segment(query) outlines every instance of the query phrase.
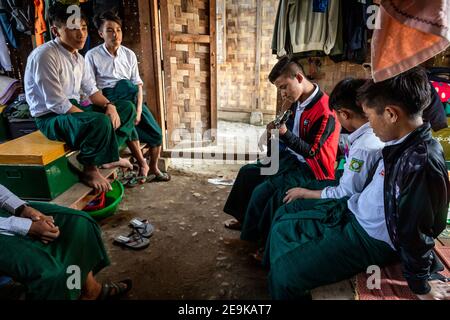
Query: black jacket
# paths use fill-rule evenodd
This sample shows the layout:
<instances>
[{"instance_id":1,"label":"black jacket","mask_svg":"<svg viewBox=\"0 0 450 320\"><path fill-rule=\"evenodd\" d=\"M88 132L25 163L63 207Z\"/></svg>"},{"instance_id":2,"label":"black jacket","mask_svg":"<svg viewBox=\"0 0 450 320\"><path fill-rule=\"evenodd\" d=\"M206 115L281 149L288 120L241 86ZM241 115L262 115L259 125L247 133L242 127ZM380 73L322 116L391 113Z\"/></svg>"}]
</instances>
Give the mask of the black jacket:
<instances>
[{"instance_id":1,"label":"black jacket","mask_svg":"<svg viewBox=\"0 0 450 320\"><path fill-rule=\"evenodd\" d=\"M411 133L402 143L386 147L382 150L385 169L384 192L385 218L390 237L400 256L404 276L411 290L416 294L425 294L429 292L428 280L435 257L433 252L434 240L445 228L450 196L450 185L442 147L437 141L432 138L429 124L425 124Z\"/></svg>"}]
</instances>

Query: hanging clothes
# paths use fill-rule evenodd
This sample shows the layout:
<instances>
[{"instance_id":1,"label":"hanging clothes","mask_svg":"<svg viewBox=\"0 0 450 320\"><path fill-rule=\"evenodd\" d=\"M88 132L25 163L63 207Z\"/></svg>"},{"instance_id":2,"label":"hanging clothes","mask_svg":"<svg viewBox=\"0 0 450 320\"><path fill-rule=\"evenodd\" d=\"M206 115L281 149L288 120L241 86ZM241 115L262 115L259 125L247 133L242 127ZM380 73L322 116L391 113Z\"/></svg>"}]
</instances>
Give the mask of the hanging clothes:
<instances>
[{"instance_id":1,"label":"hanging clothes","mask_svg":"<svg viewBox=\"0 0 450 320\"><path fill-rule=\"evenodd\" d=\"M44 7L45 5L43 0L34 0L35 10L35 37L36 46L39 46L45 43L45 37L44 37L47 30L46 22L44 16Z\"/></svg>"},{"instance_id":2,"label":"hanging clothes","mask_svg":"<svg viewBox=\"0 0 450 320\"><path fill-rule=\"evenodd\" d=\"M412 2L397 0L382 0L379 15L381 28L374 31L372 42L372 75L375 82L382 81L395 76L416 66L431 58L447 48L450 44L450 14L448 8L450 8L450 0L417 0Z\"/></svg>"},{"instance_id":3,"label":"hanging clothes","mask_svg":"<svg viewBox=\"0 0 450 320\"><path fill-rule=\"evenodd\" d=\"M13 47L17 49L18 48L18 44L16 38L14 34L13 27L11 21L10 16L7 10L8 6L8 4L6 0L0 0L0 28L3 33L7 43L8 43Z\"/></svg>"},{"instance_id":4,"label":"hanging clothes","mask_svg":"<svg viewBox=\"0 0 450 320\"><path fill-rule=\"evenodd\" d=\"M0 62L1 66L4 70L9 72L12 71L12 65L9 51L4 34L2 33L4 32L0 32Z\"/></svg>"},{"instance_id":5,"label":"hanging clothes","mask_svg":"<svg viewBox=\"0 0 450 320\"><path fill-rule=\"evenodd\" d=\"M328 55L336 42L338 26L340 0L329 0L326 12L313 12L314 0L281 0L279 4L272 41L272 50L280 57L288 54L310 51L322 51Z\"/></svg>"},{"instance_id":6,"label":"hanging clothes","mask_svg":"<svg viewBox=\"0 0 450 320\"><path fill-rule=\"evenodd\" d=\"M34 5L30 1L20 0L6 0L6 4L5 8L12 17L15 23L15 27L17 31L30 35L34 32L33 17L34 19Z\"/></svg>"},{"instance_id":7,"label":"hanging clothes","mask_svg":"<svg viewBox=\"0 0 450 320\"><path fill-rule=\"evenodd\" d=\"M328 0L313 0L313 12L318 12L325 13L328 6Z\"/></svg>"}]
</instances>

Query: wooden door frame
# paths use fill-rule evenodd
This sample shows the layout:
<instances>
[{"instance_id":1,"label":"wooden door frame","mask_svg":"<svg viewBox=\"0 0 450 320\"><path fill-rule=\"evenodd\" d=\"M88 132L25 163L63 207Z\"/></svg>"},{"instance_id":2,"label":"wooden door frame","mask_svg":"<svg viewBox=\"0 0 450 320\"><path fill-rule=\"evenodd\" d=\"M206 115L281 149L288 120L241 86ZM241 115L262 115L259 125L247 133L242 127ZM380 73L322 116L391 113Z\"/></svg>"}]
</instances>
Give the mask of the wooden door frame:
<instances>
[{"instance_id":1,"label":"wooden door frame","mask_svg":"<svg viewBox=\"0 0 450 320\"><path fill-rule=\"evenodd\" d=\"M159 13L159 7L158 0L138 0L140 31L140 37L142 52L141 70L143 70L144 86L145 98L149 105L150 110L155 117L162 130L163 136L163 150L167 149L166 128L166 118L164 108L164 95L162 85L163 85L161 60Z\"/></svg>"},{"instance_id":2,"label":"wooden door frame","mask_svg":"<svg viewBox=\"0 0 450 320\"><path fill-rule=\"evenodd\" d=\"M140 27L140 39L143 54L141 64L143 72L145 97L151 111L154 115L163 132L163 150L167 150L169 145L168 140L171 137L166 137L166 127L173 128L173 122L172 117L165 115L165 106L172 106L171 81L171 74L170 61L163 61L161 55L161 45L163 46L162 50L170 50L167 46L170 40L177 40L177 35L170 33L168 26L160 26L159 13L162 21L168 21L167 10L159 10L159 8L165 6L167 9L167 0L138 0ZM210 44L210 90L211 94L210 101L211 107L210 109L211 129L217 129L217 50L216 27L216 0L209 0L209 18L210 30L209 35L194 37L192 41L206 42ZM148 53L151 52L152 58L148 59ZM162 41L161 36L167 41ZM162 75L164 69L164 80Z\"/></svg>"}]
</instances>

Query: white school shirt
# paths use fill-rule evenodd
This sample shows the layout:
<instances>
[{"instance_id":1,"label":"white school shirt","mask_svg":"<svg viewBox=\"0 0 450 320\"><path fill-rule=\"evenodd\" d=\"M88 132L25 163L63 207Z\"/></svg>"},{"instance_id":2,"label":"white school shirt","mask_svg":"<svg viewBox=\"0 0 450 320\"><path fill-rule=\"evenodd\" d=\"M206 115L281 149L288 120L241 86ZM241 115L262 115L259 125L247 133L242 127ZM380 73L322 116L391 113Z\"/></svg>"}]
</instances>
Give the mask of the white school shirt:
<instances>
[{"instance_id":1,"label":"white school shirt","mask_svg":"<svg viewBox=\"0 0 450 320\"><path fill-rule=\"evenodd\" d=\"M316 96L319 92L319 86L315 84L314 83L315 89L313 92L305 101L301 103L297 100L297 106L295 116L293 129L292 133L298 137L299 137L300 126L300 122L301 116L306 107ZM305 163L306 161L303 156L296 153L292 150L292 149L288 148L286 149L298 158L297 159L301 162Z\"/></svg>"},{"instance_id":2,"label":"white school shirt","mask_svg":"<svg viewBox=\"0 0 450 320\"><path fill-rule=\"evenodd\" d=\"M12 216L7 218L3 217L0 217L0 234L7 235L12 235L16 234L24 236L27 235L32 223L31 219L29 219L18 217ZM21 206L27 203L20 199L7 189L7 188L0 184L0 208L12 214Z\"/></svg>"},{"instance_id":3,"label":"white school shirt","mask_svg":"<svg viewBox=\"0 0 450 320\"><path fill-rule=\"evenodd\" d=\"M78 52L72 53L63 47L59 38L46 43L33 50L28 59L26 67L24 80L26 97L32 117L38 117L49 113L66 114L73 104L68 99L80 100L80 93L81 89L88 97L94 95L98 90L95 84L95 79L89 77L85 70L84 58Z\"/></svg>"},{"instance_id":4,"label":"white school shirt","mask_svg":"<svg viewBox=\"0 0 450 320\"><path fill-rule=\"evenodd\" d=\"M356 193L360 193L363 189L370 171L377 161L381 156L379 151L385 146L374 133L369 123L366 123L348 136L349 153L345 155L346 161L343 174L339 181L339 185L334 187L327 187L322 191L321 196L322 199L327 198L337 199L352 195Z\"/></svg>"},{"instance_id":5,"label":"white school shirt","mask_svg":"<svg viewBox=\"0 0 450 320\"><path fill-rule=\"evenodd\" d=\"M395 251L395 248L389 235L386 223L384 203L384 176L385 172L383 159L381 159L372 180L368 186L360 193L353 195L347 202L349 210L354 214L358 222L367 233L371 237L378 240L383 241L391 246ZM408 136L407 134L406 136L398 140L391 141L386 143L385 146L399 144L403 142Z\"/></svg>"},{"instance_id":6,"label":"white school shirt","mask_svg":"<svg viewBox=\"0 0 450 320\"><path fill-rule=\"evenodd\" d=\"M95 78L98 88L102 90L106 88L114 88L119 80L130 80L133 84L138 85L143 84L139 74L137 58L133 51L123 46L120 46L115 57L107 49L105 44L102 44L88 51L85 58L86 68L90 75Z\"/></svg>"}]
</instances>

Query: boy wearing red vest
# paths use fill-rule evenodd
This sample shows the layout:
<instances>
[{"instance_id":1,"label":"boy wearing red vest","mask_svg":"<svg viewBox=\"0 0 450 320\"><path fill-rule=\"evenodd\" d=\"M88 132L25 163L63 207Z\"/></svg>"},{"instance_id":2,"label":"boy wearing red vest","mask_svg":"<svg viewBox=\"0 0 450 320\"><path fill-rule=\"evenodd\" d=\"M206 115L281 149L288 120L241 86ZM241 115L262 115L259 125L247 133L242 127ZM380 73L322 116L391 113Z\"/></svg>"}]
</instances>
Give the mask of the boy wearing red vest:
<instances>
[{"instance_id":1,"label":"boy wearing red vest","mask_svg":"<svg viewBox=\"0 0 450 320\"><path fill-rule=\"evenodd\" d=\"M273 67L268 79L280 90L283 100L283 106L290 106L292 114L286 123L279 128L279 158L275 160L272 154L272 162L279 160L279 169L274 175L265 175L260 172L264 166L260 163L249 164L241 168L225 205L224 212L231 215L235 218L227 221L225 226L234 229L239 229L247 210L263 210L268 200L278 189L304 185L312 180L324 181L324 186L334 182L335 176L334 170L340 130L340 125L336 118L335 112L329 108L327 95L321 91L317 84L310 82L302 73L299 65L288 57L284 57ZM276 127L271 122L266 128L271 131Z\"/></svg>"}]
</instances>

